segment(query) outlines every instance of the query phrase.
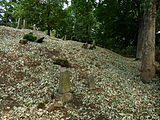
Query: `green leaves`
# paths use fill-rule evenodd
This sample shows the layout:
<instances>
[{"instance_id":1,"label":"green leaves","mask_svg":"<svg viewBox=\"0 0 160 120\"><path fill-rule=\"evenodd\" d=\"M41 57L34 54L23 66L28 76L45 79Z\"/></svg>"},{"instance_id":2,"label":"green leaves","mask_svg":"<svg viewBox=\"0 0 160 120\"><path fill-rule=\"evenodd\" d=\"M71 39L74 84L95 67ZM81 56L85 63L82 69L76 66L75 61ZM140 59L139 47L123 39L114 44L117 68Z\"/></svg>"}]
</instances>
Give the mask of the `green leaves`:
<instances>
[{"instance_id":1,"label":"green leaves","mask_svg":"<svg viewBox=\"0 0 160 120\"><path fill-rule=\"evenodd\" d=\"M23 37L23 39L26 39L33 42L34 41L38 38L32 34L25 34Z\"/></svg>"},{"instance_id":2,"label":"green leaves","mask_svg":"<svg viewBox=\"0 0 160 120\"><path fill-rule=\"evenodd\" d=\"M17 17L20 17L26 20L27 22L27 24L31 25L31 26L35 24L37 28L38 27L42 30L48 30L48 34L50 34L50 31L54 29L56 29L57 30L60 25L63 18L63 13L64 13L62 8L64 7L62 5L64 1L52 0L47 0L42 2L35 0L23 0L20 2L22 3L17 6L16 13Z\"/></svg>"},{"instance_id":3,"label":"green leaves","mask_svg":"<svg viewBox=\"0 0 160 120\"><path fill-rule=\"evenodd\" d=\"M102 41L98 43L100 44L104 47L112 49L119 48L119 49L124 48L131 45L135 45L136 42L135 42L137 38L138 24L137 12L138 12L137 4L135 1L119 0L120 1L112 0L108 0L106 1L102 1L102 2L98 4L98 6L95 11L95 15L98 21L99 23L100 21L97 37L98 35L98 41L100 40Z\"/></svg>"},{"instance_id":4,"label":"green leaves","mask_svg":"<svg viewBox=\"0 0 160 120\"><path fill-rule=\"evenodd\" d=\"M95 19L93 14L94 8L94 2L96 1L92 0L85 1L83 0L72 0L72 6L74 22L74 39L78 41L87 42L91 43L93 39L92 39L94 35L93 34L93 28L96 23L96 19Z\"/></svg>"},{"instance_id":5,"label":"green leaves","mask_svg":"<svg viewBox=\"0 0 160 120\"><path fill-rule=\"evenodd\" d=\"M0 25L13 26L15 25L15 21L16 21L14 17L14 16L11 15L14 13L15 7L14 9L16 2L9 1L5 0L1 0L0 3Z\"/></svg>"}]
</instances>

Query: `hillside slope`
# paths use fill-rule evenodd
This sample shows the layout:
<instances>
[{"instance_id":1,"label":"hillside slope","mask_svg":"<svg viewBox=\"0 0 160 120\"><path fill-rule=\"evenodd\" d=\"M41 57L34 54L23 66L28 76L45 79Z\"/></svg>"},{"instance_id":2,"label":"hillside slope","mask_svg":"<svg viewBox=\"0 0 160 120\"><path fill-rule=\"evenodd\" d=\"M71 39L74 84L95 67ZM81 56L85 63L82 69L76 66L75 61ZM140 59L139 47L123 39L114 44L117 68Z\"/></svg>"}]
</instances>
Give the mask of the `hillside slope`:
<instances>
[{"instance_id":1,"label":"hillside slope","mask_svg":"<svg viewBox=\"0 0 160 120\"><path fill-rule=\"evenodd\" d=\"M82 43L71 41L56 40L38 31L32 31L35 34L40 37L45 36L45 40L42 44L31 42L25 45L19 44L19 41L22 37L24 33L28 33L32 30L19 30L12 28L0 26L0 113L1 119L17 119L15 118L24 119L37 119L49 120L47 119L56 120L68 119L71 120L118 120L141 120L152 119L156 120L160 119L160 91L158 83L156 83L145 85L141 82L138 76L139 72L140 63L132 59L123 57L111 51L98 47L94 50L90 50L81 48ZM49 98L53 92L56 93L58 86L59 75L61 66L54 64L55 59L67 59L71 65L71 67L67 69L72 73L72 90L74 94L74 100L71 102L66 104L61 108L52 112L48 112L44 109L53 101ZM90 75L93 75L96 82L96 92L93 93L89 91L86 85L86 81ZM47 101L48 101L43 109L38 109L37 105L42 102Z\"/></svg>"}]
</instances>

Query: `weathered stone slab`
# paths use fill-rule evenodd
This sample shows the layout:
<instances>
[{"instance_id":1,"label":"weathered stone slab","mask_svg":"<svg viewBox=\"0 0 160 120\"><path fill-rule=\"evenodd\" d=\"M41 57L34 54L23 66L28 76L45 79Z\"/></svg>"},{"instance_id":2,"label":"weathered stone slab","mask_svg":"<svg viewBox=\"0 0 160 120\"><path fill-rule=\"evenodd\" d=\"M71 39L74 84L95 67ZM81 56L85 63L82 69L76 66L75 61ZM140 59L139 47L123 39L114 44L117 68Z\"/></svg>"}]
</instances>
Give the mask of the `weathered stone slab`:
<instances>
[{"instance_id":1,"label":"weathered stone slab","mask_svg":"<svg viewBox=\"0 0 160 120\"><path fill-rule=\"evenodd\" d=\"M64 94L70 92L71 85L70 80L71 74L66 68L62 68L61 70L59 82L59 86L58 93L60 94Z\"/></svg>"}]
</instances>

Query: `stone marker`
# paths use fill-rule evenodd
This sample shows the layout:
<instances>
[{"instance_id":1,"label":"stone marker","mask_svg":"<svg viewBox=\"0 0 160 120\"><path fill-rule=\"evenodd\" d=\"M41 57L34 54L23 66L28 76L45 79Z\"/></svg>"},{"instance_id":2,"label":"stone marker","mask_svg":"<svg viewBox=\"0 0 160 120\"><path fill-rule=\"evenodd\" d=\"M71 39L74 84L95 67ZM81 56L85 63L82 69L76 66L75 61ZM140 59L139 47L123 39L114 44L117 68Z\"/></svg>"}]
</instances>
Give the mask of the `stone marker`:
<instances>
[{"instance_id":1,"label":"stone marker","mask_svg":"<svg viewBox=\"0 0 160 120\"><path fill-rule=\"evenodd\" d=\"M95 89L95 84L94 75L90 75L88 78L88 86L90 90Z\"/></svg>"},{"instance_id":2,"label":"stone marker","mask_svg":"<svg viewBox=\"0 0 160 120\"><path fill-rule=\"evenodd\" d=\"M58 93L60 94L64 94L70 92L71 85L70 80L71 73L65 68L62 68L61 71L60 75L59 86Z\"/></svg>"},{"instance_id":3,"label":"stone marker","mask_svg":"<svg viewBox=\"0 0 160 120\"><path fill-rule=\"evenodd\" d=\"M63 102L63 103L71 101L73 98L73 96L71 92L70 93L71 87L70 79L71 75L71 73L66 69L68 68L63 67L61 70L59 83L59 87L57 97L57 99Z\"/></svg>"}]
</instances>

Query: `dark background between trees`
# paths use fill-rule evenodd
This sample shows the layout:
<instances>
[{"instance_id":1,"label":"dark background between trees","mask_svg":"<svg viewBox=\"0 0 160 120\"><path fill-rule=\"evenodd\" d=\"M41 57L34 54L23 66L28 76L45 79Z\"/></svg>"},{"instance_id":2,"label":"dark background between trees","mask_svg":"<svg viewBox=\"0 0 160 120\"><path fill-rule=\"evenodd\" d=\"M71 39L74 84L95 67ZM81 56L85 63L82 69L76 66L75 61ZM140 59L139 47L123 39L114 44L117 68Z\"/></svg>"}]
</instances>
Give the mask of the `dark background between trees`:
<instances>
[{"instance_id":1,"label":"dark background between trees","mask_svg":"<svg viewBox=\"0 0 160 120\"><path fill-rule=\"evenodd\" d=\"M95 0L72 0L70 6L64 9L64 4L68 4L70 2L66 0L41 0L41 2L38 0L0 0L0 25L15 27L17 26L17 22L18 18L25 19L26 21L26 28L33 28L33 25L36 25L37 28L42 31L46 31L49 36L54 30L55 36L61 38L66 35L67 39L71 39L77 41L86 42L91 43L94 39L97 45L114 51L123 55L131 57L135 57L136 53L136 48L138 37L139 27L141 23L141 19L143 19L144 4L144 0L99 0L99 3ZM160 7L157 7L157 15L156 32L160 30ZM157 36L156 41L156 48L159 49L160 43L159 35L155 35Z\"/></svg>"}]
</instances>

